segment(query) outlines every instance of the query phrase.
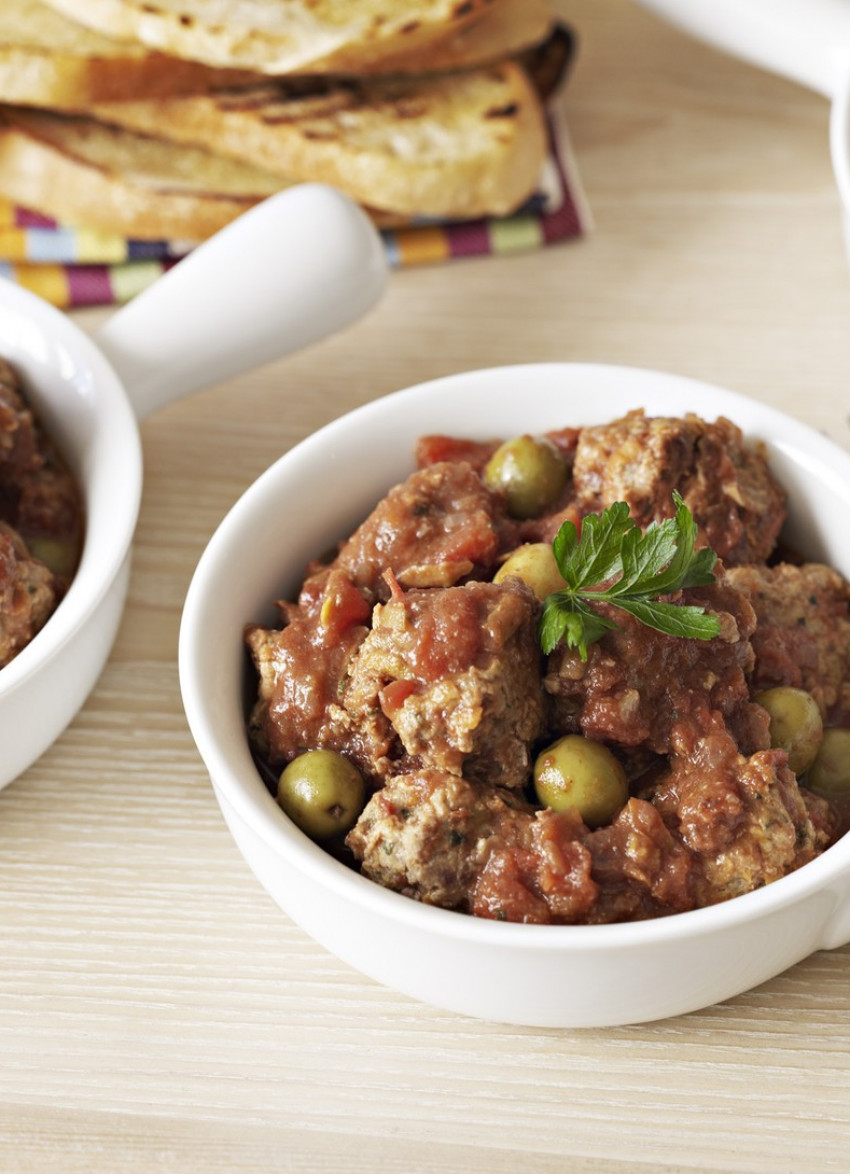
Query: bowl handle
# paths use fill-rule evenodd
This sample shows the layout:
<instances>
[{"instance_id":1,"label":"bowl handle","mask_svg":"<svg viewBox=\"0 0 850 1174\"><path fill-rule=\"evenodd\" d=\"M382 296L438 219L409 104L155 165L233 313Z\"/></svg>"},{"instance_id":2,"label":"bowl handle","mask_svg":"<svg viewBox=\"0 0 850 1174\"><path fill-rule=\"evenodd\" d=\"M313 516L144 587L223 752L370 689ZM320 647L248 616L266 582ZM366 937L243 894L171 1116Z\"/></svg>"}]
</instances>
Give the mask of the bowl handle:
<instances>
[{"instance_id":1,"label":"bowl handle","mask_svg":"<svg viewBox=\"0 0 850 1174\"><path fill-rule=\"evenodd\" d=\"M93 336L123 384L139 420L167 403L294 351L354 322L378 301L386 284L387 262L380 236L362 209L333 188L319 184L303 184L284 190L251 209L200 246L108 320Z\"/></svg>"}]
</instances>

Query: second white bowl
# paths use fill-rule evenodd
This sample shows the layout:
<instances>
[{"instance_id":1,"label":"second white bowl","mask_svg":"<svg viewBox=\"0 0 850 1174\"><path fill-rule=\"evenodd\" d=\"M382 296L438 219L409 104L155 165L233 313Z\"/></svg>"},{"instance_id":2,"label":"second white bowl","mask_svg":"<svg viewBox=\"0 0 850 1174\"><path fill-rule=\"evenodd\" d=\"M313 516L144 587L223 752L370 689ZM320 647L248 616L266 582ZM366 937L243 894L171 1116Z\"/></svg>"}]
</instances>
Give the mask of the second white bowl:
<instances>
[{"instance_id":1,"label":"second white bowl","mask_svg":"<svg viewBox=\"0 0 850 1174\"><path fill-rule=\"evenodd\" d=\"M684 378L636 369L570 364L547 364L473 372L416 387L372 403L322 429L276 462L244 495L221 524L201 559L187 597L180 636L180 674L186 713L226 820L249 865L278 904L320 943L369 976L436 1006L493 1020L536 1026L606 1026L667 1017L703 1007L755 986L820 948L836 947L850 940L850 836L798 872L724 904L650 922L596 926L537 926L493 922L423 905L366 880L308 840L281 812L256 772L244 726L250 690L242 632L246 621L273 622L272 600L297 591L307 561L352 531L386 491L413 469L413 447L420 434L438 432L482 438L604 422L640 406L653 415L729 416L754 441L764 441L774 470L789 492L793 508L787 537L810 557L830 562L850 578L850 457L807 426L750 399Z\"/></svg>"}]
</instances>

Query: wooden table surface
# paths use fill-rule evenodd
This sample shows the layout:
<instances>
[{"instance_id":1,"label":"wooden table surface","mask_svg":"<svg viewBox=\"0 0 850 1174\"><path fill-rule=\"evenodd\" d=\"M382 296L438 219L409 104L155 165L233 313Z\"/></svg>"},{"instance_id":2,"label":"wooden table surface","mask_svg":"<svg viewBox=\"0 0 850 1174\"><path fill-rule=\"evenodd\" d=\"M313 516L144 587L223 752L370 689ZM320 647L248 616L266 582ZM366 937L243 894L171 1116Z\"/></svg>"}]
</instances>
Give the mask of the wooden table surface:
<instances>
[{"instance_id":1,"label":"wooden table surface","mask_svg":"<svg viewBox=\"0 0 850 1174\"><path fill-rule=\"evenodd\" d=\"M396 273L383 304L362 323L320 346L162 411L142 426L147 475L128 605L114 654L87 705L54 748L0 797L0 1170L11 1172L297 1171L360 1172L575 1171L602 1174L673 1171L846 1171L850 1162L850 948L818 954L755 991L690 1016L648 1025L596 1031L525 1030L478 1022L434 1010L375 985L326 953L280 913L251 875L226 830L182 714L175 651L181 605L195 563L221 516L265 466L312 430L357 405L407 384L463 369L533 360L583 360L662 368L723 384L789 411L850 448L850 279L828 151L825 101L692 42L625 0L573 0L560 6L578 32L580 49L567 97L569 125L596 228L584 240L529 254ZM76 315L89 328L104 311Z\"/></svg>"}]
</instances>

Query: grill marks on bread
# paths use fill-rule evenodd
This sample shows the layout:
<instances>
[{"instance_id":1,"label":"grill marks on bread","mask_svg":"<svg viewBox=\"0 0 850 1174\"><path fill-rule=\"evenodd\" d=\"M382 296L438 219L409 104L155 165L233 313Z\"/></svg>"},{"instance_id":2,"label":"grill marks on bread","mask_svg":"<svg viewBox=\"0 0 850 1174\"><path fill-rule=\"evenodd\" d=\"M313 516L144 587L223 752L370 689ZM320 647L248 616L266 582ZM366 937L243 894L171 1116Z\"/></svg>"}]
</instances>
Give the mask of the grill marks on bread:
<instances>
[{"instance_id":1,"label":"grill marks on bread","mask_svg":"<svg viewBox=\"0 0 850 1174\"><path fill-rule=\"evenodd\" d=\"M9 0L0 13L0 102L8 103L0 193L37 211L94 229L147 239L203 240L256 201L296 181L331 183L360 203L381 227L399 227L418 219L459 220L510 214L536 189L548 148L540 95L516 55L533 63L542 44L553 43L562 68L569 58L569 39L557 38L547 0L437 0L401 7L379 0L168 0L152 4L131 0ZM81 150L82 123L56 121L50 128L23 125L15 106L91 119ZM187 185L177 150L185 147L204 153L191 156L198 182ZM107 168L91 152L101 139L115 155ZM159 209L147 205L158 191Z\"/></svg>"},{"instance_id":2,"label":"grill marks on bread","mask_svg":"<svg viewBox=\"0 0 850 1174\"><path fill-rule=\"evenodd\" d=\"M0 189L9 199L71 223L90 224L120 236L195 241L210 236L256 203L287 185L281 178L203 150L112 127L92 119L8 107L0 116Z\"/></svg>"},{"instance_id":3,"label":"grill marks on bread","mask_svg":"<svg viewBox=\"0 0 850 1174\"><path fill-rule=\"evenodd\" d=\"M513 62L443 78L395 79L384 83L348 80L333 84L267 83L248 89L150 102L98 104L93 111L102 120L223 154L291 180L322 180L336 185L359 201L395 214L459 219L510 213L534 191L546 153L545 127L540 102L525 72Z\"/></svg>"}]
</instances>

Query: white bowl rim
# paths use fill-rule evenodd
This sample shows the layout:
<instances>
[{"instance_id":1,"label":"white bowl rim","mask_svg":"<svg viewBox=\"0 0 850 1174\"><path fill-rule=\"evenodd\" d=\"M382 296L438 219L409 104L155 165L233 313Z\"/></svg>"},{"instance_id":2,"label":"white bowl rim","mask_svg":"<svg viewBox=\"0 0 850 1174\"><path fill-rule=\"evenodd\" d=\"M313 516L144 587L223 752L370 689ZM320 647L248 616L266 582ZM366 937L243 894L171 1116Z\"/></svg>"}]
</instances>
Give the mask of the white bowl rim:
<instances>
[{"instance_id":1,"label":"white bowl rim","mask_svg":"<svg viewBox=\"0 0 850 1174\"><path fill-rule=\"evenodd\" d=\"M205 718L202 691L192 673L192 648L202 633L196 629L196 614L203 599L208 571L229 547L230 536L254 510L253 502L295 456L302 459L350 426L409 398L507 373L515 377L566 369L577 372L604 371L677 387L689 386L717 398L720 409L746 404L779 432L792 430L815 455L821 454L840 468L850 484L850 455L810 426L751 397L697 379L643 367L600 363L544 362L475 369L435 379L384 395L339 417L305 438L267 468L237 500L212 536L197 565L185 600L179 640L179 672L184 705L189 725L220 802L234 811L274 854L281 854L311 881L378 916L428 933L464 940L471 944L561 952L572 949L602 952L712 934L769 915L814 893L828 891L830 884L850 872L850 834L800 869L759 889L713 906L641 921L594 925L535 925L490 920L427 905L380 886L333 857L283 817L256 771L251 780L252 794L244 788L239 771L233 769Z\"/></svg>"},{"instance_id":2,"label":"white bowl rim","mask_svg":"<svg viewBox=\"0 0 850 1174\"><path fill-rule=\"evenodd\" d=\"M22 686L50 660L85 625L93 618L120 571L132 543L141 500L142 482L142 452L137 420L118 376L94 342L62 312L28 290L5 278L0 278L0 305L10 305L33 322L43 334L62 347L90 372L99 397L97 417L98 430L112 442L122 446L120 493L115 500L125 522L122 531L110 533L108 543L99 542L96 563L94 559L90 511L86 508L83 548L79 566L66 594L46 623L33 638L0 672L0 701Z\"/></svg>"}]
</instances>

